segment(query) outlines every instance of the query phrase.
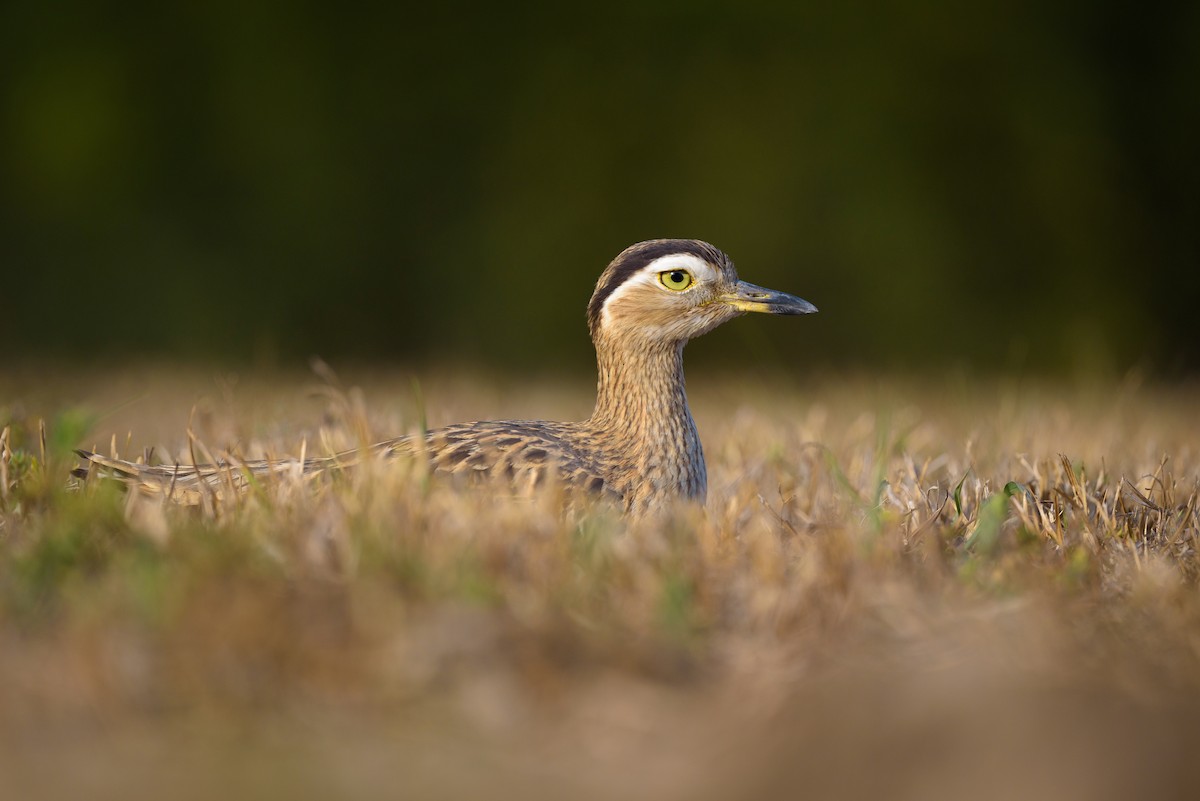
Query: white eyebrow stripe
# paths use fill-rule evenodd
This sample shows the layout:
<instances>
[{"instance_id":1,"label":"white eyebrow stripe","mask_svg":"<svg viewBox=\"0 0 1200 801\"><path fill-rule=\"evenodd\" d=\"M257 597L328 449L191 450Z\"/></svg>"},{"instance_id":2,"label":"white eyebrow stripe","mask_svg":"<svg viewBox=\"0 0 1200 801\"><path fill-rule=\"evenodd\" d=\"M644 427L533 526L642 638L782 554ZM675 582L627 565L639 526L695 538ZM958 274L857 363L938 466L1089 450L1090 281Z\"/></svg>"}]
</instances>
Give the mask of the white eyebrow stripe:
<instances>
[{"instance_id":1,"label":"white eyebrow stripe","mask_svg":"<svg viewBox=\"0 0 1200 801\"><path fill-rule=\"evenodd\" d=\"M608 325L610 321L610 306L634 285L657 285L657 277L660 273L678 269L688 270L697 282L712 279L715 271L707 262L695 255L686 253L677 253L657 258L637 272L632 274L606 298L601 310L601 320L603 325Z\"/></svg>"},{"instance_id":2,"label":"white eyebrow stripe","mask_svg":"<svg viewBox=\"0 0 1200 801\"><path fill-rule=\"evenodd\" d=\"M676 269L684 269L689 271L698 279L712 276L713 268L701 258L692 254L683 253L660 257L651 262L643 268L643 272L653 275Z\"/></svg>"}]
</instances>

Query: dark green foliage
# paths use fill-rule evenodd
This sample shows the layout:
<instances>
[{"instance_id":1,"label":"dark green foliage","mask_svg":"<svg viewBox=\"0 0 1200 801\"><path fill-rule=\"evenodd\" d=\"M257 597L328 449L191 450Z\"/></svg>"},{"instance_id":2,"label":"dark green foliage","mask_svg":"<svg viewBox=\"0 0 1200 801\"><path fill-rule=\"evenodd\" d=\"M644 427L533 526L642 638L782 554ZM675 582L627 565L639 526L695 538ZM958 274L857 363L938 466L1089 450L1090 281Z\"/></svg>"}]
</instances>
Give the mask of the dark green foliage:
<instances>
[{"instance_id":1,"label":"dark green foliage","mask_svg":"<svg viewBox=\"0 0 1200 801\"><path fill-rule=\"evenodd\" d=\"M294 363L316 352L337 357L465 357L526 366L589 364L583 311L600 268L624 246L649 237L704 237L732 254L746 278L810 297L824 312L804 332L758 320L703 347L713 358L770 348L770 362L819 363L955 364L1091 371L1140 362L1171 369L1200 361L1190 321L1200 278L1197 65L1200 17L1188 3L1156 3L1132 21L1124 5L883 3L866 13L852 4L609 4L573 19L536 2L494 16L375 3L341 14L306 3L248 11L232 4L169 5L112 16L84 1L5 4L0 79L0 229L6 272L0 330L7 352L149 353Z\"/></svg>"}]
</instances>

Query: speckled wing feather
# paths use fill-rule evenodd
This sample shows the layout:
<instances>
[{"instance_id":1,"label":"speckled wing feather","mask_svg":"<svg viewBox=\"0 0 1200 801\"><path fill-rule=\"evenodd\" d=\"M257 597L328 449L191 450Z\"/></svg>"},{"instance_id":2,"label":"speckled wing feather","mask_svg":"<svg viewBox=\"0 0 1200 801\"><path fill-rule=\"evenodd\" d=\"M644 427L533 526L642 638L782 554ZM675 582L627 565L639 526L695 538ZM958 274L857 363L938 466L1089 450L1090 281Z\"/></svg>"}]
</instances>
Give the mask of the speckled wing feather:
<instances>
[{"instance_id":1,"label":"speckled wing feather","mask_svg":"<svg viewBox=\"0 0 1200 801\"><path fill-rule=\"evenodd\" d=\"M490 421L455 424L429 432L423 440L423 448L435 472L478 478L499 486L507 486L520 490L529 490L551 481L558 481L565 489L620 499L621 493L606 484L602 465L598 463L593 450L583 446L586 435L580 424L539 421ZM381 445L394 453L418 454L422 449L422 439L403 438Z\"/></svg>"},{"instance_id":2,"label":"speckled wing feather","mask_svg":"<svg viewBox=\"0 0 1200 801\"><path fill-rule=\"evenodd\" d=\"M254 484L267 482L273 478L282 480L291 477L310 479L338 465L337 457L325 457L301 461L297 459L263 460L228 460L210 464L145 465L78 449L77 454L86 463L71 471L74 477L87 480L95 475L118 480L144 495L159 497L185 505L200 505L208 500L228 498L244 492Z\"/></svg>"},{"instance_id":3,"label":"speckled wing feather","mask_svg":"<svg viewBox=\"0 0 1200 801\"><path fill-rule=\"evenodd\" d=\"M424 438L409 436L381 442L364 451L354 450L318 458L265 460L226 460L197 465L144 465L81 450L76 452L85 463L71 472L77 478L86 479L95 474L117 479L146 495L161 497L186 505L199 505L207 499L232 497L245 491L254 484L293 478L308 480L353 466L368 456L425 458L434 472L462 477L507 489L527 492L552 480L571 490L621 499L621 493L606 485L599 466L579 444L582 435L578 424L531 421L527 422L497 421L456 424L429 432Z\"/></svg>"}]
</instances>

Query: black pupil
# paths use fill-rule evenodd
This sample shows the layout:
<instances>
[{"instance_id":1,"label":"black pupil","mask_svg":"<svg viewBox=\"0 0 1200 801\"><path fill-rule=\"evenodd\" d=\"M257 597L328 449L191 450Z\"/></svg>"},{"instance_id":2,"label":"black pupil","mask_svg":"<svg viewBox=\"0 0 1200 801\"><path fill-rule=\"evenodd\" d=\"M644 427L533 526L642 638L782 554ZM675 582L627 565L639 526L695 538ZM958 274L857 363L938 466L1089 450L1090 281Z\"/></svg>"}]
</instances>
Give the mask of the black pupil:
<instances>
[{"instance_id":1,"label":"black pupil","mask_svg":"<svg viewBox=\"0 0 1200 801\"><path fill-rule=\"evenodd\" d=\"M674 271L670 273L669 278L672 283L682 283L684 280L684 273L681 271Z\"/></svg>"}]
</instances>

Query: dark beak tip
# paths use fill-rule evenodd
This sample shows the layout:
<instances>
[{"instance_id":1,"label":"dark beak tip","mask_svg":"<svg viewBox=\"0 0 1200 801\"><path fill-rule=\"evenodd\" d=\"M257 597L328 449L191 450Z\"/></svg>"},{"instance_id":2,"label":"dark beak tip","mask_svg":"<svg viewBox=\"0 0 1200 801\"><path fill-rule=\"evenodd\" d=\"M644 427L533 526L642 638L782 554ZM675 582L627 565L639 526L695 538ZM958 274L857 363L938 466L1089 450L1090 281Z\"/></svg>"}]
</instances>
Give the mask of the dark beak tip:
<instances>
[{"instance_id":1,"label":"dark beak tip","mask_svg":"<svg viewBox=\"0 0 1200 801\"><path fill-rule=\"evenodd\" d=\"M787 306L783 308L783 313L791 315L803 315L817 313L818 309L815 305L807 301L801 301Z\"/></svg>"}]
</instances>

